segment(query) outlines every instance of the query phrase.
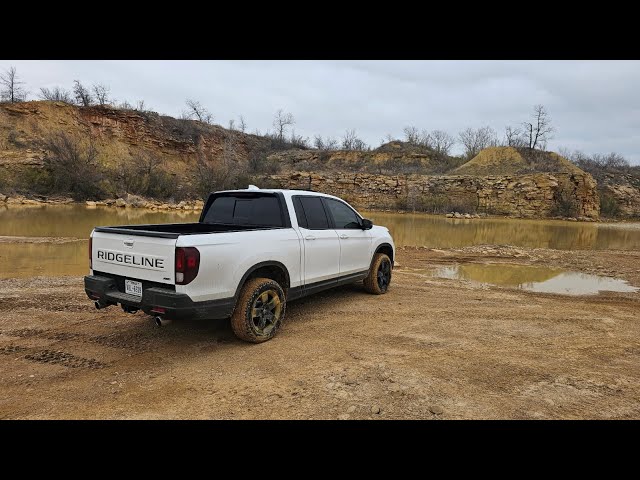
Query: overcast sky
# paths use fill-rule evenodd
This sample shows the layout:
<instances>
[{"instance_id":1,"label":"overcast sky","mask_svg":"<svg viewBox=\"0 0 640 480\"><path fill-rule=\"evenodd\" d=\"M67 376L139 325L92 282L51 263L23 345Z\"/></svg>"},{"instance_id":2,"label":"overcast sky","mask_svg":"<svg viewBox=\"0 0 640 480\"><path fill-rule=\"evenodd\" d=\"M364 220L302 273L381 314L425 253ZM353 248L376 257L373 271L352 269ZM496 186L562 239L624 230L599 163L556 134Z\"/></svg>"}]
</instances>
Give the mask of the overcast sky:
<instances>
[{"instance_id":1,"label":"overcast sky","mask_svg":"<svg viewBox=\"0 0 640 480\"><path fill-rule=\"evenodd\" d=\"M229 120L244 115L249 131L270 129L274 112L280 108L295 115L295 133L312 138L315 134L340 137L346 129L355 128L359 136L375 148L388 133L401 138L403 126L414 125L422 129L443 129L454 135L466 127L492 126L502 137L505 125L519 123L529 118L534 104L545 104L557 131L548 149L556 150L561 147L592 153L620 152L635 164L640 164L640 61L38 61L0 60L0 69L15 66L30 92L30 98L35 98L40 87L63 86L70 89L75 78L87 84L102 83L109 86L113 97L133 103L142 98L153 111L179 117L187 98L197 99L214 114L214 122L226 126Z\"/></svg>"}]
</instances>

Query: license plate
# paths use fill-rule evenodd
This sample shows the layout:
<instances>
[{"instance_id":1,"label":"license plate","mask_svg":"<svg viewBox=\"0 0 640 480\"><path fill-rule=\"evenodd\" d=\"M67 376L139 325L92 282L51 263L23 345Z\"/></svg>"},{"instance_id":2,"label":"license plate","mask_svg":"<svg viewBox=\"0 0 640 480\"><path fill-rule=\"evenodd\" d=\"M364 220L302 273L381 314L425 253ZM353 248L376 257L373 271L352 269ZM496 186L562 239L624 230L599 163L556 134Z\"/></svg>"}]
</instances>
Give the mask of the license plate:
<instances>
[{"instance_id":1,"label":"license plate","mask_svg":"<svg viewBox=\"0 0 640 480\"><path fill-rule=\"evenodd\" d=\"M126 279L125 282L125 293L137 296L142 296L142 283L138 281L135 281Z\"/></svg>"}]
</instances>

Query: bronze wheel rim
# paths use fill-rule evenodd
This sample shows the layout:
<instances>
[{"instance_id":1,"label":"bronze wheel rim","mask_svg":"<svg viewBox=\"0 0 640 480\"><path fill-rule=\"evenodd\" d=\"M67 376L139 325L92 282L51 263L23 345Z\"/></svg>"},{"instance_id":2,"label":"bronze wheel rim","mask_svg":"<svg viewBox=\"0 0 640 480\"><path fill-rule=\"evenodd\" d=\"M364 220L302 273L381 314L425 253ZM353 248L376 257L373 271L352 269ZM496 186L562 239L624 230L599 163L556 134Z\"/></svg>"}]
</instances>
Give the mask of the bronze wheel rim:
<instances>
[{"instance_id":1,"label":"bronze wheel rim","mask_svg":"<svg viewBox=\"0 0 640 480\"><path fill-rule=\"evenodd\" d=\"M252 325L256 334L260 336L265 336L271 334L276 327L280 320L282 311L282 303L277 291L271 289L263 292L256 298L252 306L251 315Z\"/></svg>"}]
</instances>

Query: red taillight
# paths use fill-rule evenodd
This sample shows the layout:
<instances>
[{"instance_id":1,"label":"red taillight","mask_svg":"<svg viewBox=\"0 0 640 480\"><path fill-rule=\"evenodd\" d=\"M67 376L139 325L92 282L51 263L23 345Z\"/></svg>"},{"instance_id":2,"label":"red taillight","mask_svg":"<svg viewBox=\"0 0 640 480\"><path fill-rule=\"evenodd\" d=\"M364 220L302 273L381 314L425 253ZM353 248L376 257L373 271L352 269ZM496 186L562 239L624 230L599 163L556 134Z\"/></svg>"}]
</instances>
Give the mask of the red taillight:
<instances>
[{"instance_id":1,"label":"red taillight","mask_svg":"<svg viewBox=\"0 0 640 480\"><path fill-rule=\"evenodd\" d=\"M194 247L177 247L175 251L175 283L179 285L185 285L190 283L197 276L199 268L200 256L199 251Z\"/></svg>"},{"instance_id":2,"label":"red taillight","mask_svg":"<svg viewBox=\"0 0 640 480\"><path fill-rule=\"evenodd\" d=\"M185 259L185 255L184 248L178 247L175 252L175 269L176 273L180 272L184 273Z\"/></svg>"},{"instance_id":3,"label":"red taillight","mask_svg":"<svg viewBox=\"0 0 640 480\"><path fill-rule=\"evenodd\" d=\"M92 269L92 237L90 237L89 240L89 249L88 247L89 253L89 259L90 269Z\"/></svg>"}]
</instances>

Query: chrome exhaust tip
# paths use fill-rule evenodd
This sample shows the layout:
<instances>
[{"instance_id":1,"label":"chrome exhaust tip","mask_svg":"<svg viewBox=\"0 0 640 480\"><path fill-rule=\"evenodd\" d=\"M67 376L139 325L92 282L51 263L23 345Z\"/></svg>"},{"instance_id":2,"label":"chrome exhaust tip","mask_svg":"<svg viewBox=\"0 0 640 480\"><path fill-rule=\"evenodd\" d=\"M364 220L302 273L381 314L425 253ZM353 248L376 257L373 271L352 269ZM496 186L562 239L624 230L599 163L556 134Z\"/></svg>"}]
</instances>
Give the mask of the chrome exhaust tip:
<instances>
[{"instance_id":1,"label":"chrome exhaust tip","mask_svg":"<svg viewBox=\"0 0 640 480\"><path fill-rule=\"evenodd\" d=\"M168 325L171 321L172 320L164 319L160 316L155 316L154 319L154 323L158 328Z\"/></svg>"}]
</instances>

